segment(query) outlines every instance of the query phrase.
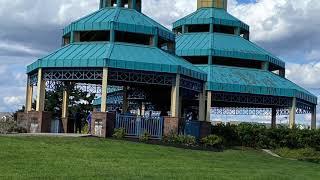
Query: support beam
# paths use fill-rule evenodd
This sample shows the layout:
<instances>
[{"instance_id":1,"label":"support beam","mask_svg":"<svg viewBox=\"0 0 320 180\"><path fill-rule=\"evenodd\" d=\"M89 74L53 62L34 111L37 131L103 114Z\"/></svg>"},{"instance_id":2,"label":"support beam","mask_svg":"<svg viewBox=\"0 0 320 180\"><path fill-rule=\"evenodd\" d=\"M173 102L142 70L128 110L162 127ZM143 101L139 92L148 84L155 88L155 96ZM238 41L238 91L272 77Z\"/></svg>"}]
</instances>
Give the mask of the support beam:
<instances>
[{"instance_id":1,"label":"support beam","mask_svg":"<svg viewBox=\"0 0 320 180\"><path fill-rule=\"evenodd\" d=\"M270 63L268 62L262 62L261 67L262 70L269 71L269 69Z\"/></svg>"},{"instance_id":2,"label":"support beam","mask_svg":"<svg viewBox=\"0 0 320 180\"><path fill-rule=\"evenodd\" d=\"M179 73L176 77L176 79L175 83L172 87L171 96L171 113L172 117L176 117L179 118L180 116L179 110L180 108L179 98L180 94L180 77Z\"/></svg>"},{"instance_id":3,"label":"support beam","mask_svg":"<svg viewBox=\"0 0 320 180\"><path fill-rule=\"evenodd\" d=\"M63 92L62 108L62 118L68 118L68 114L69 98L69 93L67 89L64 89Z\"/></svg>"},{"instance_id":4,"label":"support beam","mask_svg":"<svg viewBox=\"0 0 320 180\"><path fill-rule=\"evenodd\" d=\"M117 0L117 7L122 7L122 0Z\"/></svg>"},{"instance_id":5,"label":"support beam","mask_svg":"<svg viewBox=\"0 0 320 180\"><path fill-rule=\"evenodd\" d=\"M210 33L214 33L214 24L210 24L210 28L209 29Z\"/></svg>"},{"instance_id":6,"label":"support beam","mask_svg":"<svg viewBox=\"0 0 320 180\"><path fill-rule=\"evenodd\" d=\"M204 87L203 92L199 93L199 120L201 121L205 121L206 119L206 109L205 111L206 105L206 93L205 95L206 91L205 86Z\"/></svg>"},{"instance_id":7,"label":"support beam","mask_svg":"<svg viewBox=\"0 0 320 180\"><path fill-rule=\"evenodd\" d=\"M234 30L234 34L238 36L240 36L240 28L238 27L237 26Z\"/></svg>"},{"instance_id":8,"label":"support beam","mask_svg":"<svg viewBox=\"0 0 320 180\"><path fill-rule=\"evenodd\" d=\"M297 103L295 96L292 100L292 105L290 109L288 110L290 110L289 115L289 128L294 128L295 126L296 110L296 101Z\"/></svg>"},{"instance_id":9,"label":"support beam","mask_svg":"<svg viewBox=\"0 0 320 180\"><path fill-rule=\"evenodd\" d=\"M124 86L123 93L123 102L122 109L122 113L127 113L129 108L128 95L127 90L128 92L128 87L126 86Z\"/></svg>"},{"instance_id":10,"label":"support beam","mask_svg":"<svg viewBox=\"0 0 320 180\"><path fill-rule=\"evenodd\" d=\"M285 69L280 69L279 72L279 76L285 78Z\"/></svg>"},{"instance_id":11,"label":"support beam","mask_svg":"<svg viewBox=\"0 0 320 180\"><path fill-rule=\"evenodd\" d=\"M187 33L188 33L188 26L187 25L183 25L182 28L182 34Z\"/></svg>"},{"instance_id":12,"label":"support beam","mask_svg":"<svg viewBox=\"0 0 320 180\"><path fill-rule=\"evenodd\" d=\"M210 122L211 118L211 114L212 100L212 93L213 92L209 91L207 93L207 105L206 120L208 122Z\"/></svg>"},{"instance_id":13,"label":"support beam","mask_svg":"<svg viewBox=\"0 0 320 180\"><path fill-rule=\"evenodd\" d=\"M40 112L44 111L45 96L45 92L46 84L45 80L42 80L42 70L40 67L38 70L38 75L37 92L37 96L36 107L36 111Z\"/></svg>"},{"instance_id":14,"label":"support beam","mask_svg":"<svg viewBox=\"0 0 320 180\"><path fill-rule=\"evenodd\" d=\"M101 105L101 112L107 112L107 95L108 79L108 68L103 68L103 72L102 87Z\"/></svg>"},{"instance_id":15,"label":"support beam","mask_svg":"<svg viewBox=\"0 0 320 180\"><path fill-rule=\"evenodd\" d=\"M317 129L317 118L316 117L317 113L316 106L315 104L312 110L311 119L311 129Z\"/></svg>"},{"instance_id":16,"label":"support beam","mask_svg":"<svg viewBox=\"0 0 320 180\"><path fill-rule=\"evenodd\" d=\"M277 109L276 108L272 108L272 113L271 126L272 128L276 128L277 124L276 123Z\"/></svg>"},{"instance_id":17,"label":"support beam","mask_svg":"<svg viewBox=\"0 0 320 180\"><path fill-rule=\"evenodd\" d=\"M142 102L141 107L141 116L145 116L145 111L146 109L145 102Z\"/></svg>"},{"instance_id":18,"label":"support beam","mask_svg":"<svg viewBox=\"0 0 320 180\"><path fill-rule=\"evenodd\" d=\"M209 57L208 55L208 64L211 65L213 64L213 58L211 54Z\"/></svg>"},{"instance_id":19,"label":"support beam","mask_svg":"<svg viewBox=\"0 0 320 180\"><path fill-rule=\"evenodd\" d=\"M30 84L30 78L28 75L28 79L26 91L26 99L25 112L29 112L32 111L32 107L33 93L33 86L34 85Z\"/></svg>"},{"instance_id":20,"label":"support beam","mask_svg":"<svg viewBox=\"0 0 320 180\"><path fill-rule=\"evenodd\" d=\"M115 30L111 29L113 30L110 30L110 42L115 42L115 38L116 34L115 36Z\"/></svg>"}]
</instances>

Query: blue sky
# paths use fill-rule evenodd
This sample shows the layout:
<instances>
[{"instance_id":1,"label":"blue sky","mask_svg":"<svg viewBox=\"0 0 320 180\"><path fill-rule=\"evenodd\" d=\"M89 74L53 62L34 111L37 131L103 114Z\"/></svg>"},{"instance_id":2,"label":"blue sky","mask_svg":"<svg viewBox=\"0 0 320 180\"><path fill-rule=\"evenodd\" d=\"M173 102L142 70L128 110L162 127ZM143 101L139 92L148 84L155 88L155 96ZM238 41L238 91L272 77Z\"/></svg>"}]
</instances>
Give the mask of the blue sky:
<instances>
[{"instance_id":1,"label":"blue sky","mask_svg":"<svg viewBox=\"0 0 320 180\"><path fill-rule=\"evenodd\" d=\"M25 98L25 69L26 65L47 54L58 48L61 44L62 28L74 20L98 9L98 0L14 0L0 0L0 81L1 85L0 92L0 111L12 111L24 104ZM310 0L261 0L257 1L245 0L229 0L228 12L250 25L251 35L251 40L283 59L287 64L287 78L307 89L313 91L316 95L320 94L318 91L320 82L320 34L319 30L320 24L320 1ZM196 10L196 0L143 0L143 12L156 20L165 26L171 29L171 24L178 19Z\"/></svg>"}]
</instances>

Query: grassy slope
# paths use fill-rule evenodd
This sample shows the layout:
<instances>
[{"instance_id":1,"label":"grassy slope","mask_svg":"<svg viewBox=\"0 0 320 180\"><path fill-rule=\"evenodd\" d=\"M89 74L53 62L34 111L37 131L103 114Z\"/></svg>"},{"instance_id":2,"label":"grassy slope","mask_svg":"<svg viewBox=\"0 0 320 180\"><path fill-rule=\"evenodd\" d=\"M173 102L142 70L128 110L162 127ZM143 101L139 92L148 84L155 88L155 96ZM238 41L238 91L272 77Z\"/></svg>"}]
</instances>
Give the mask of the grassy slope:
<instances>
[{"instance_id":1,"label":"grassy slope","mask_svg":"<svg viewBox=\"0 0 320 180\"><path fill-rule=\"evenodd\" d=\"M217 179L221 180L226 179L309 179L320 179L320 165L311 163L287 160L274 158L257 151L246 151L228 150L222 153L214 152L210 152L196 151L149 145L120 141L90 138L61 138L27 137L0 137L0 179L67 179L143 179Z\"/></svg>"}]
</instances>

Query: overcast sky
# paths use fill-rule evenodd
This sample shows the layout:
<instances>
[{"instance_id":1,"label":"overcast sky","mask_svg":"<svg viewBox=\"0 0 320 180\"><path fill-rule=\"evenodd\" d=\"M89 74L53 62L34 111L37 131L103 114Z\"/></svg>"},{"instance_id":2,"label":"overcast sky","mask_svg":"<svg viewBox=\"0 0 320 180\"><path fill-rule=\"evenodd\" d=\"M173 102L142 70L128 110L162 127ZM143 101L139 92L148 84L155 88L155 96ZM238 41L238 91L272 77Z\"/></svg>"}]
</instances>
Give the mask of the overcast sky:
<instances>
[{"instance_id":1,"label":"overcast sky","mask_svg":"<svg viewBox=\"0 0 320 180\"><path fill-rule=\"evenodd\" d=\"M39 58L60 47L61 43L62 29L71 22L85 15L98 9L98 0L0 0L0 112L7 111L14 111L19 106L23 105L25 101L26 66ZM233 0L229 0L229 12L251 26L251 40L283 59L287 64L287 77L298 84L318 94L320 78L320 28L320 0L243 0L239 1ZM196 10L196 0L143 0L143 12L169 28L173 22Z\"/></svg>"}]
</instances>

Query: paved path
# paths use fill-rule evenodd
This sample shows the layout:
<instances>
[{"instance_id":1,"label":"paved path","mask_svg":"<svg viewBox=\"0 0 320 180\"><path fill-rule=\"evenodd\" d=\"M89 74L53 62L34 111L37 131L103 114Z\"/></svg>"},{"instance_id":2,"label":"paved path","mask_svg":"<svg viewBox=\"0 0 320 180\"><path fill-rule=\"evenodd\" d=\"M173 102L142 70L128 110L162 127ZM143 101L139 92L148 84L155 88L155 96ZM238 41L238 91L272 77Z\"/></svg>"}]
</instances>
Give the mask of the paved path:
<instances>
[{"instance_id":1,"label":"paved path","mask_svg":"<svg viewBox=\"0 0 320 180\"><path fill-rule=\"evenodd\" d=\"M88 134L70 134L58 133L60 134L54 133L22 133L20 134L4 134L6 135L2 134L2 135L0 133L0 136L22 136L22 137L27 136L37 136L54 137L88 137L92 135Z\"/></svg>"}]
</instances>

